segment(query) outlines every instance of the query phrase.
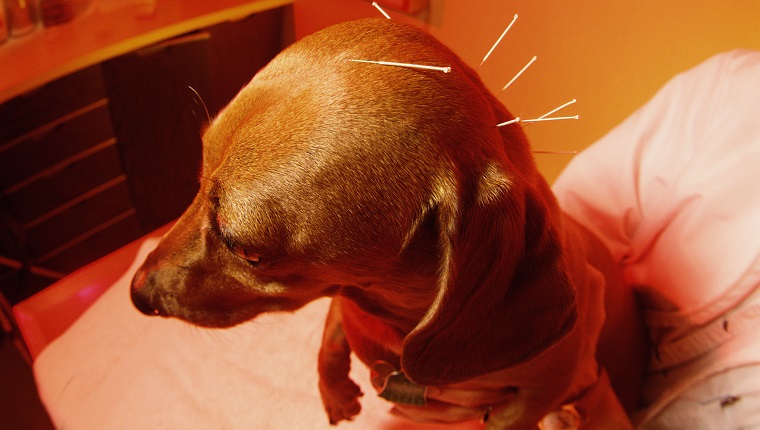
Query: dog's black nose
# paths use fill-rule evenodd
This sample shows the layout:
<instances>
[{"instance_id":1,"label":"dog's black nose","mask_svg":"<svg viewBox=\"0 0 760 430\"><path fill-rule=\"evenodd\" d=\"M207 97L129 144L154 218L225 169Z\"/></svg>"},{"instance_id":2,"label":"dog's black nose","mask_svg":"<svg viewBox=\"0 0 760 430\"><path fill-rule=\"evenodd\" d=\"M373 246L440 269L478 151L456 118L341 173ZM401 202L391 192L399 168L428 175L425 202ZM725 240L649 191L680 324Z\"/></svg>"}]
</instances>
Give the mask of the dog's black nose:
<instances>
[{"instance_id":1,"label":"dog's black nose","mask_svg":"<svg viewBox=\"0 0 760 430\"><path fill-rule=\"evenodd\" d=\"M151 316L156 316L160 315L160 311L147 300L143 295L138 292L132 291L131 296L132 302L135 307L141 312L146 315Z\"/></svg>"},{"instance_id":2,"label":"dog's black nose","mask_svg":"<svg viewBox=\"0 0 760 430\"><path fill-rule=\"evenodd\" d=\"M131 290L131 299L134 306L142 313L149 316L155 316L160 315L160 311L150 300L146 292L146 282L148 275L146 271L142 269L138 269L132 281Z\"/></svg>"}]
</instances>

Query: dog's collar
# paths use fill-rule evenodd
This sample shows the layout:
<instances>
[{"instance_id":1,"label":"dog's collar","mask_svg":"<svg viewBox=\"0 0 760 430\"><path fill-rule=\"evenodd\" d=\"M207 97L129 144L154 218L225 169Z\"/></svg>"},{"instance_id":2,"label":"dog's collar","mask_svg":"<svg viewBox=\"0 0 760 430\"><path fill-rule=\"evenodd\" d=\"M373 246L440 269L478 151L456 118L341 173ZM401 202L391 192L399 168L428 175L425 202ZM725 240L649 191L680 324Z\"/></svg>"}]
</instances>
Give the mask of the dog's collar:
<instances>
[{"instance_id":1,"label":"dog's collar","mask_svg":"<svg viewBox=\"0 0 760 430\"><path fill-rule=\"evenodd\" d=\"M579 395L561 405L558 409L547 414L541 421L538 426L540 430L569 430L578 429L584 423L597 407L610 384L609 376L605 370L600 368L599 375L596 381ZM407 378L405 374L397 369L390 363L380 360L374 363L371 367L370 379L379 396L393 403L416 406L423 406L427 404L426 399L427 387L415 383ZM483 423L487 421L492 411L490 407L484 411Z\"/></svg>"},{"instance_id":2,"label":"dog's collar","mask_svg":"<svg viewBox=\"0 0 760 430\"><path fill-rule=\"evenodd\" d=\"M371 371L370 378L373 385L378 392L380 397L397 404L417 406L424 406L427 404L426 399L427 387L415 383L407 378L405 374L397 369L391 364L381 360L377 360L371 367Z\"/></svg>"}]
</instances>

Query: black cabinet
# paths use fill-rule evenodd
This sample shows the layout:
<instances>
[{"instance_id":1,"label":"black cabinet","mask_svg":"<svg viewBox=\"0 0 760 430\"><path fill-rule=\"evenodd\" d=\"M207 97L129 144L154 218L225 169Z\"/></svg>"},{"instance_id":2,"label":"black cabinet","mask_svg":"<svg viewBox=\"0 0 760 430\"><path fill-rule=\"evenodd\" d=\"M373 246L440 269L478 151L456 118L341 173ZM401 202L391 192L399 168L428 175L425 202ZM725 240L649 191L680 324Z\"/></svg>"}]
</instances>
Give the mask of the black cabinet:
<instances>
[{"instance_id":1,"label":"black cabinet","mask_svg":"<svg viewBox=\"0 0 760 430\"><path fill-rule=\"evenodd\" d=\"M36 90L0 105L0 289L12 303L20 301L62 276L116 249L180 215L191 201L198 187L202 128L289 40L286 8L258 13L243 20L224 23L175 38L113 59L54 81Z\"/></svg>"},{"instance_id":2,"label":"black cabinet","mask_svg":"<svg viewBox=\"0 0 760 430\"><path fill-rule=\"evenodd\" d=\"M197 175L201 160L201 126L207 119L200 97L212 94L208 52L210 35L206 32L197 32L108 61L102 64L103 73L107 86L114 126L129 184L141 226L147 230L151 230L175 218L191 201L196 191Z\"/></svg>"}]
</instances>

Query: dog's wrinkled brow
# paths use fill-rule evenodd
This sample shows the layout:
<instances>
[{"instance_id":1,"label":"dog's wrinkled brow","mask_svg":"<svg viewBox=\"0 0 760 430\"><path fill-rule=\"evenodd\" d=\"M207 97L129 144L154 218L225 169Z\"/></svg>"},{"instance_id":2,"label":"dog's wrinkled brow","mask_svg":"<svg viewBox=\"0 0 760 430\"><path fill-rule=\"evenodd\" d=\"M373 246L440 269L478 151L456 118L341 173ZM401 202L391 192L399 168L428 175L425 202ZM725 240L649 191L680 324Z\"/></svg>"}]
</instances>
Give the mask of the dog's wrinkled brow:
<instances>
[{"instance_id":1,"label":"dog's wrinkled brow","mask_svg":"<svg viewBox=\"0 0 760 430\"><path fill-rule=\"evenodd\" d=\"M208 199L210 202L214 211L218 211L220 208L220 201L223 191L220 183L213 179L208 179L212 184L209 190L208 195Z\"/></svg>"},{"instance_id":2,"label":"dog's wrinkled brow","mask_svg":"<svg viewBox=\"0 0 760 430\"><path fill-rule=\"evenodd\" d=\"M212 179L207 179L211 184L207 197L212 209L209 213L209 221L211 230L221 237L221 228L219 224L218 214L221 206L220 197L222 193L221 187L219 183Z\"/></svg>"}]
</instances>

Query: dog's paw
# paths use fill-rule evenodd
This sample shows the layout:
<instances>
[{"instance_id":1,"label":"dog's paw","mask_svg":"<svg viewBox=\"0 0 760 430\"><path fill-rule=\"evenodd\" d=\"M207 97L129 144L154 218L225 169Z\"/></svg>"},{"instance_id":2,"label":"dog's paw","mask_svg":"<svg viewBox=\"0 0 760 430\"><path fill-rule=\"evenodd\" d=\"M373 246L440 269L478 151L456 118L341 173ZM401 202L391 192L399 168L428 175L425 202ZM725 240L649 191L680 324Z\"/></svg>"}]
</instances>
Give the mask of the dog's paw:
<instances>
[{"instance_id":1,"label":"dog's paw","mask_svg":"<svg viewBox=\"0 0 760 430\"><path fill-rule=\"evenodd\" d=\"M363 395L358 385L347 378L340 382L319 380L319 388L324 406L331 424L335 425L343 420L351 421L361 410L361 405L358 399Z\"/></svg>"}]
</instances>

